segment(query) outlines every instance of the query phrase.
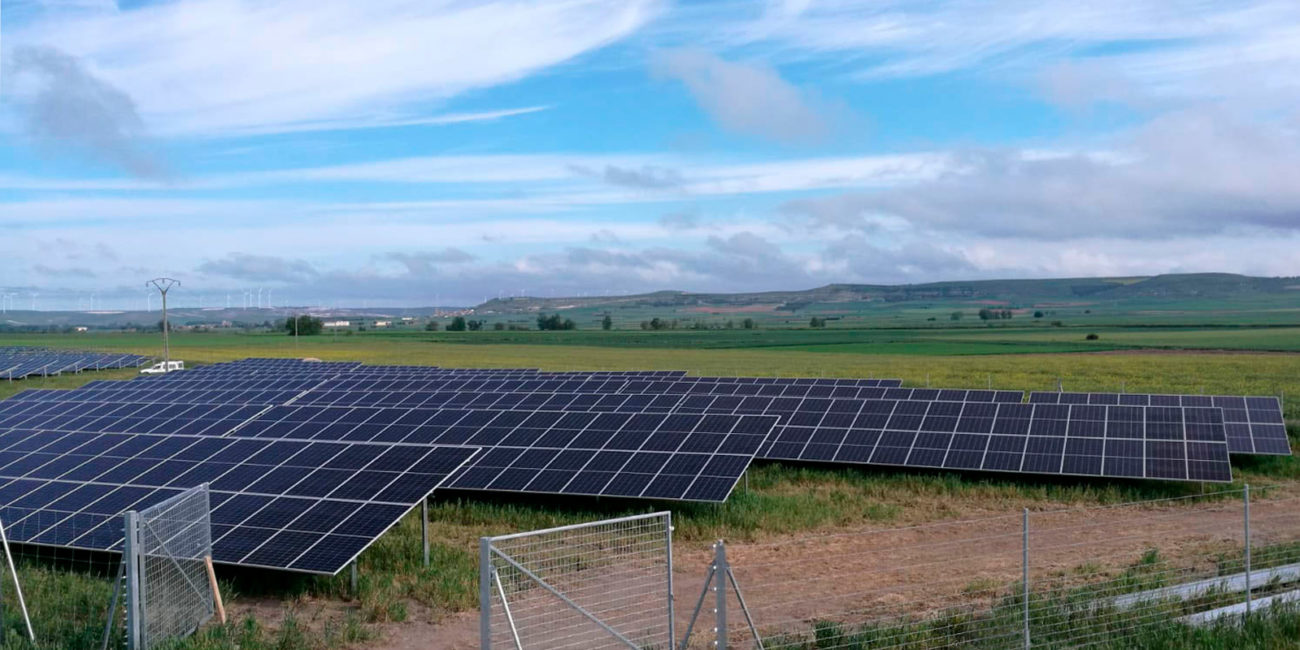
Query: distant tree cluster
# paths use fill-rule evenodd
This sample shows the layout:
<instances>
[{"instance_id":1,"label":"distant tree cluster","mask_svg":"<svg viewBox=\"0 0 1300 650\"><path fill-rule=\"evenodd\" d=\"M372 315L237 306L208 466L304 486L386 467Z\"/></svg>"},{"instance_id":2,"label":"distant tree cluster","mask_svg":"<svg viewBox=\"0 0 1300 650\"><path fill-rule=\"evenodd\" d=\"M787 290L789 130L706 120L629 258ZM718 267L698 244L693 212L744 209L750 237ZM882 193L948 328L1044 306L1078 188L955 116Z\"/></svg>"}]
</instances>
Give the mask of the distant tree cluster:
<instances>
[{"instance_id":1,"label":"distant tree cluster","mask_svg":"<svg viewBox=\"0 0 1300 650\"><path fill-rule=\"evenodd\" d=\"M293 318L286 319L284 325L284 329L287 334L291 336L296 335L303 336L318 335L322 333L324 327L322 319L303 314Z\"/></svg>"},{"instance_id":2,"label":"distant tree cluster","mask_svg":"<svg viewBox=\"0 0 1300 650\"><path fill-rule=\"evenodd\" d=\"M826 319L813 316L810 320L809 326L812 328L826 328Z\"/></svg>"},{"instance_id":3,"label":"distant tree cluster","mask_svg":"<svg viewBox=\"0 0 1300 650\"><path fill-rule=\"evenodd\" d=\"M998 310L992 310L987 308L979 309L978 315L980 319L985 321L994 320L1010 319L1013 317L1013 313L1010 309Z\"/></svg>"},{"instance_id":4,"label":"distant tree cluster","mask_svg":"<svg viewBox=\"0 0 1300 650\"><path fill-rule=\"evenodd\" d=\"M601 322L602 330L608 331L612 329L613 325L613 319L609 314L605 314Z\"/></svg>"},{"instance_id":5,"label":"distant tree cluster","mask_svg":"<svg viewBox=\"0 0 1300 650\"><path fill-rule=\"evenodd\" d=\"M960 321L963 317L963 312L959 311L953 311L950 315L950 321Z\"/></svg>"},{"instance_id":6,"label":"distant tree cluster","mask_svg":"<svg viewBox=\"0 0 1300 650\"><path fill-rule=\"evenodd\" d=\"M424 326L426 331L434 332L439 331L441 326L438 320L431 320Z\"/></svg>"},{"instance_id":7,"label":"distant tree cluster","mask_svg":"<svg viewBox=\"0 0 1300 650\"><path fill-rule=\"evenodd\" d=\"M577 329L577 324L571 319L561 317L559 313L548 315L542 314L537 317L537 326L539 330L573 330Z\"/></svg>"},{"instance_id":8,"label":"distant tree cluster","mask_svg":"<svg viewBox=\"0 0 1300 650\"><path fill-rule=\"evenodd\" d=\"M641 321L640 326L642 330L651 330L656 331L660 330L677 329L679 322L675 319L669 320L656 317L649 320L645 320Z\"/></svg>"}]
</instances>

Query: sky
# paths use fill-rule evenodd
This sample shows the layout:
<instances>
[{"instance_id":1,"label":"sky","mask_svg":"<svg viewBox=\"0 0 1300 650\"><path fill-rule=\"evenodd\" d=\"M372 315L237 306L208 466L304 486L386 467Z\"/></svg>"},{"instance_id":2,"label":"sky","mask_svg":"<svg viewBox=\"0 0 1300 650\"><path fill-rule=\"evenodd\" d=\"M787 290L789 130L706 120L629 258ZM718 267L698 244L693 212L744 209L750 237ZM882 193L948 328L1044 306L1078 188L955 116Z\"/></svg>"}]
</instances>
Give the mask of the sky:
<instances>
[{"instance_id":1,"label":"sky","mask_svg":"<svg viewBox=\"0 0 1300 650\"><path fill-rule=\"evenodd\" d=\"M0 0L0 308L137 309L149 304L144 282L159 275L180 279L172 305L243 305L246 293L261 291L263 305L379 306L466 305L495 297L623 294L665 289L726 292L808 288L831 283L897 283L1018 277L1118 276L1207 271L1300 276L1300 4L1293 0L1002 0L994 3L958 0L555 0L550 2L425 0Z\"/></svg>"}]
</instances>

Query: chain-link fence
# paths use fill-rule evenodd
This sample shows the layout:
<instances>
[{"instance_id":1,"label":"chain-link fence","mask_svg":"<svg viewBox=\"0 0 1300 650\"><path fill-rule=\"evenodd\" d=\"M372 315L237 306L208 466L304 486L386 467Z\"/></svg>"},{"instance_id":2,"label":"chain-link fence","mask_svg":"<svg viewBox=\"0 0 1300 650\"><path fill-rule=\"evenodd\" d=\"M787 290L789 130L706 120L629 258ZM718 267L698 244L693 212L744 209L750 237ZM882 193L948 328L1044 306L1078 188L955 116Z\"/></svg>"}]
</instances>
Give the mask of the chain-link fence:
<instances>
[{"instance_id":1,"label":"chain-link fence","mask_svg":"<svg viewBox=\"0 0 1300 650\"><path fill-rule=\"evenodd\" d=\"M210 506L208 489L205 483L138 512L127 513L125 559L128 642L130 647L144 649L157 646L169 639L189 635L213 615L215 604L208 576L211 548Z\"/></svg>"},{"instance_id":2,"label":"chain-link fence","mask_svg":"<svg viewBox=\"0 0 1300 650\"><path fill-rule=\"evenodd\" d=\"M667 511L545 530L481 539L480 557L481 644L483 648L515 649L612 648L672 648L673 635L671 516Z\"/></svg>"},{"instance_id":3,"label":"chain-link fence","mask_svg":"<svg viewBox=\"0 0 1300 650\"><path fill-rule=\"evenodd\" d=\"M678 587L706 595L706 624L681 646L781 649L884 648L1129 647L1176 624L1201 625L1252 611L1300 604L1300 498L1246 488L1189 497L1106 506L1045 510L928 525L817 536L771 543L717 544L706 550L679 551Z\"/></svg>"}]
</instances>

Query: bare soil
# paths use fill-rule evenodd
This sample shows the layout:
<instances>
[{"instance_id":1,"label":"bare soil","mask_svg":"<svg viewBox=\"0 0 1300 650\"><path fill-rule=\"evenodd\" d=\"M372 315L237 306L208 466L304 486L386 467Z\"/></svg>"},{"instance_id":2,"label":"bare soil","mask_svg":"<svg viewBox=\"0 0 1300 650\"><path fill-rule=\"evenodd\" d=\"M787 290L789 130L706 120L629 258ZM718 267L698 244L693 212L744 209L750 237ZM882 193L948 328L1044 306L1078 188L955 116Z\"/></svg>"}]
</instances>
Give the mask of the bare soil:
<instances>
[{"instance_id":1,"label":"bare soil","mask_svg":"<svg viewBox=\"0 0 1300 650\"><path fill-rule=\"evenodd\" d=\"M857 622L937 612L955 607L987 607L1021 577L1022 527L1021 516L1017 515L905 527L864 529L812 536L794 536L758 543L727 543L727 555L756 624L763 629L805 629L811 619L830 619ZM1190 579L1214 575L1214 558L1239 553L1244 532L1240 501L1224 500L1192 506L1177 501L1161 506L1094 508L1032 513L1030 517L1031 584L1084 584L1112 579L1152 549L1159 549L1160 562L1154 567ZM460 650L478 647L477 612L465 612L435 624L407 623L384 626L375 648ZM675 547L675 586L678 633L682 632L701 591L713 552L707 543ZM1271 543L1300 540L1300 511L1294 498L1252 503L1253 546L1260 548ZM712 593L697 629L712 627ZM733 613L731 629L743 624L743 618Z\"/></svg>"}]
</instances>

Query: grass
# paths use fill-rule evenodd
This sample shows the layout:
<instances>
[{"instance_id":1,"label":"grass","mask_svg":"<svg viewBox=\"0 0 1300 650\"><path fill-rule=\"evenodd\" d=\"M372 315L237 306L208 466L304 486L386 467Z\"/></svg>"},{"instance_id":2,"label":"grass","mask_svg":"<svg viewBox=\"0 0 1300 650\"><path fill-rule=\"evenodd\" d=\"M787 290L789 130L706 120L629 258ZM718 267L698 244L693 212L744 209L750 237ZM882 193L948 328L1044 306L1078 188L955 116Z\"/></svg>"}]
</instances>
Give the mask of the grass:
<instances>
[{"instance_id":1,"label":"grass","mask_svg":"<svg viewBox=\"0 0 1300 650\"><path fill-rule=\"evenodd\" d=\"M172 338L173 356L191 362L213 362L252 356L301 356L380 363L567 369L684 369L697 374L900 377L909 385L1055 390L1059 377L1066 389L1300 395L1300 354L1157 354L1135 351L1112 355L1046 354L964 354L974 348L1000 346L1000 351L1050 350L1085 332L994 330L943 331L939 337L927 332L787 331L725 332L699 345L694 332L617 332L602 340L600 333L525 333L531 340L475 339L474 345L422 334L303 337L296 344L286 336L179 333ZM419 516L409 516L361 557L359 589L352 593L346 577L296 579L221 570L233 607L270 600L281 604L206 630L178 648L333 648L371 639L384 623L440 618L477 607L476 542L478 537L648 511L667 505L621 501L463 498L444 494L431 505L432 568L421 566ZM1195 484L1083 481L758 464L751 469L747 483L723 506L672 504L679 542L692 545L720 537L742 541L868 525L889 526L993 514L1049 504L1110 504L1199 493ZM109 591L103 577L31 564L21 570L33 609L39 608L41 648L97 648ZM1227 339L1188 331L1100 331L1102 343L1146 345L1198 335L1200 344L1215 347L1246 332L1264 349L1295 333L1284 328L1232 329ZM44 345L154 353L157 335L0 336L0 345ZM1300 461L1279 457L1235 460L1236 482L1300 484ZM26 388L71 388L94 379L134 377L134 370L96 372L0 384L0 398ZM1300 626L1294 614L1274 621L1250 621L1238 637L1214 636L1214 643L1249 643L1260 634ZM1208 643L1202 630L1171 630L1158 647ZM18 631L12 608L6 608L5 634ZM1285 408L1288 419L1300 419L1294 399Z\"/></svg>"}]
</instances>

